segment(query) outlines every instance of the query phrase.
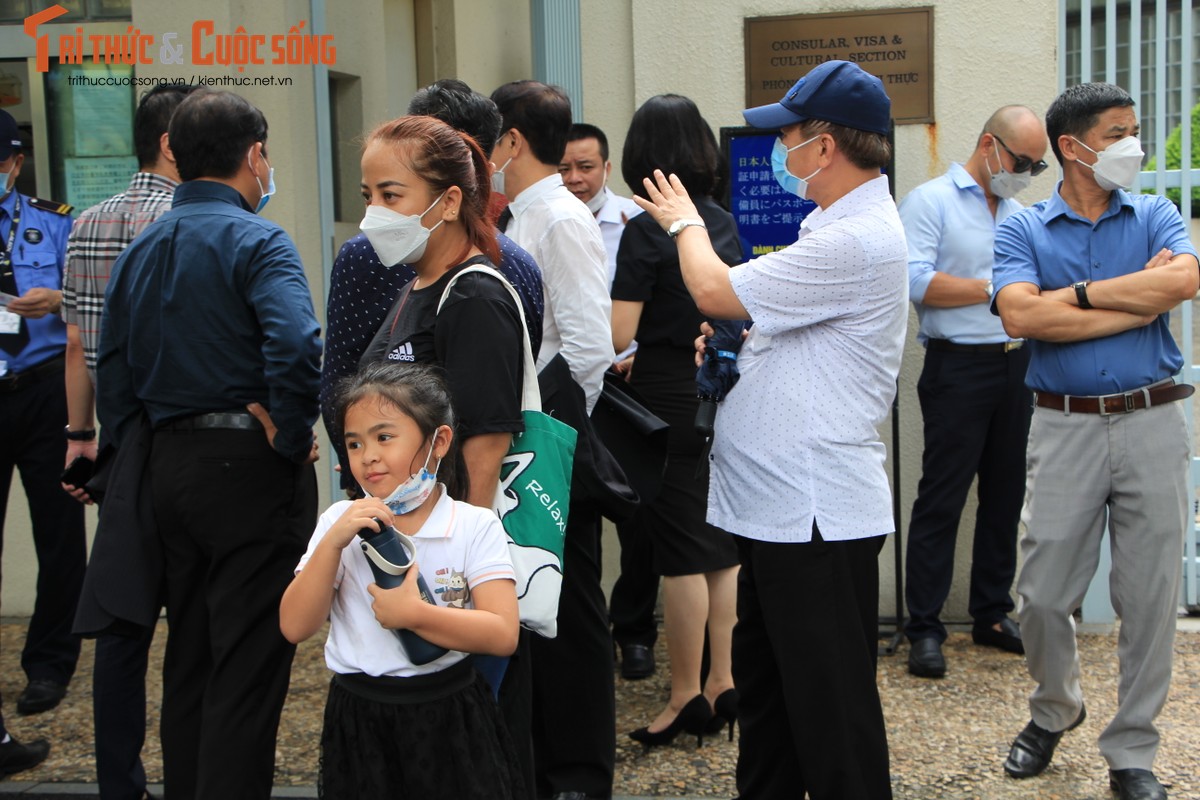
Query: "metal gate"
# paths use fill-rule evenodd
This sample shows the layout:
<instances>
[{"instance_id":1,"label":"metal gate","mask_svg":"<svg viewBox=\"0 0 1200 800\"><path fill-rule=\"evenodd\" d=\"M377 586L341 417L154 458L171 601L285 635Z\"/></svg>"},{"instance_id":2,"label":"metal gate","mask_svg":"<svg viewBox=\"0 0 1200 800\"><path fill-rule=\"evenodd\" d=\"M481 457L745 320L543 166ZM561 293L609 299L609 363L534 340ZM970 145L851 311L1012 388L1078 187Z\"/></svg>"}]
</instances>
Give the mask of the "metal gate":
<instances>
[{"instance_id":1,"label":"metal gate","mask_svg":"<svg viewBox=\"0 0 1200 800\"><path fill-rule=\"evenodd\" d=\"M1192 243L1200 242L1200 219L1193 219L1193 208L1200 218L1200 194L1193 196L1193 187L1200 187L1200 152L1193 154L1192 127L1200 118L1195 88L1200 78L1196 33L1200 16L1190 0L1059 0L1058 78L1060 91L1070 85L1099 80L1122 86L1133 95L1142 129L1141 138L1148 157L1135 190L1166 194L1179 204L1183 217L1191 222ZM1186 402L1186 413L1194 444L1190 475L1193 501L1193 525L1184 542L1181 602L1193 613L1200 613L1200 566L1198 555L1200 536L1200 459L1197 454L1194 401ZM1192 300L1172 316L1172 326L1185 359L1181 379L1194 384L1200 365L1196 363L1197 331ZM1084 605L1085 622L1112 621L1113 614L1108 596L1108 546L1103 546L1101 564Z\"/></svg>"}]
</instances>

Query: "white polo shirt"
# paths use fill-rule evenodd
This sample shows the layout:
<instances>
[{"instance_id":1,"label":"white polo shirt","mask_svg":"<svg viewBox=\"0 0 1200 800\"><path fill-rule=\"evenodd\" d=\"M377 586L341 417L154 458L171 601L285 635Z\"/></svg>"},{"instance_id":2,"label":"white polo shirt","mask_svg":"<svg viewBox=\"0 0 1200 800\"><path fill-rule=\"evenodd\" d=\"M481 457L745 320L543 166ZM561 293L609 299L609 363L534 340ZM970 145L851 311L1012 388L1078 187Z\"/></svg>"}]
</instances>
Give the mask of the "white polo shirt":
<instances>
[{"instance_id":1,"label":"white polo shirt","mask_svg":"<svg viewBox=\"0 0 1200 800\"><path fill-rule=\"evenodd\" d=\"M885 467L886 450L876 429L888 415L895 393L907 322L907 253L904 232L884 176L861 185L830 206L806 217L795 244L731 269L732 288L755 322L738 356L741 379L718 409L712 453L708 522L736 534L761 541L809 542L815 520L825 540L847 540L883 535L894 531L891 496Z\"/></svg>"},{"instance_id":2,"label":"white polo shirt","mask_svg":"<svg viewBox=\"0 0 1200 800\"><path fill-rule=\"evenodd\" d=\"M442 485L441 494L429 518L413 538L417 551L417 564L438 606L461 605L471 609L470 591L484 582L500 579L515 580L504 529L493 511L450 499ZM327 667L339 674L359 673L408 677L441 671L467 657L466 653L452 650L429 664L417 666L409 662L395 634L375 619L367 586L375 581L358 536L343 550L334 583L335 592L330 617L331 622L325 649ZM307 550L294 571L301 572L324 536L350 505L348 500L335 503L321 515Z\"/></svg>"}]
</instances>

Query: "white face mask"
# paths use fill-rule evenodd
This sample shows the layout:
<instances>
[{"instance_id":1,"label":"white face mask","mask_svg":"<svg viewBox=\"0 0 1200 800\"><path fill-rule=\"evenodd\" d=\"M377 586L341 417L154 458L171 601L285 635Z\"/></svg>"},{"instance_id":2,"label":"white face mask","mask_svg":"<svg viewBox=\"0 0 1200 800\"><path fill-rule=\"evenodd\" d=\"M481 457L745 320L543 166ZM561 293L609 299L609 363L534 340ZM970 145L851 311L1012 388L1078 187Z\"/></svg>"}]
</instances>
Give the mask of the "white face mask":
<instances>
[{"instance_id":1,"label":"white face mask","mask_svg":"<svg viewBox=\"0 0 1200 800\"><path fill-rule=\"evenodd\" d=\"M990 180L990 189L993 195L1002 199L1010 199L1029 186L1032 176L1030 171L1019 173L1012 173L1004 169L998 148L995 152L999 166L999 170L996 174L991 172L990 163L986 164Z\"/></svg>"},{"instance_id":2,"label":"white face mask","mask_svg":"<svg viewBox=\"0 0 1200 800\"><path fill-rule=\"evenodd\" d=\"M381 206L371 205L366 208L365 215L359 227L366 236L379 257L382 264L387 266L418 261L424 254L430 234L445 221L441 220L431 228L424 228L422 218L444 197L444 191L421 215L404 215Z\"/></svg>"},{"instance_id":3,"label":"white face mask","mask_svg":"<svg viewBox=\"0 0 1200 800\"><path fill-rule=\"evenodd\" d=\"M408 513L421 506L429 497L436 486L436 474L440 464L440 459L433 472L428 471L428 464L431 457L435 443L431 442L430 449L425 462L421 469L404 482L397 486L395 490L382 500L394 514L400 515ZM371 494L364 489L365 494Z\"/></svg>"},{"instance_id":4,"label":"white face mask","mask_svg":"<svg viewBox=\"0 0 1200 800\"><path fill-rule=\"evenodd\" d=\"M597 214L605 204L607 200L607 194L606 190L607 176L605 176L601 186L592 198L586 201L586 205L593 215ZM605 166L607 169L607 162Z\"/></svg>"},{"instance_id":5,"label":"white face mask","mask_svg":"<svg viewBox=\"0 0 1200 800\"><path fill-rule=\"evenodd\" d=\"M1073 136L1077 143L1097 156L1096 162L1090 165L1083 162L1078 162L1092 169L1097 184L1104 190L1111 191L1118 189L1130 189L1135 181L1141 169L1141 164L1145 154L1137 137L1131 136L1119 140L1100 152L1094 150Z\"/></svg>"},{"instance_id":6,"label":"white face mask","mask_svg":"<svg viewBox=\"0 0 1200 800\"><path fill-rule=\"evenodd\" d=\"M500 194L505 194L505 180L504 171L511 162L513 157L510 157L503 166L493 172L491 176L491 183L493 191Z\"/></svg>"}]
</instances>

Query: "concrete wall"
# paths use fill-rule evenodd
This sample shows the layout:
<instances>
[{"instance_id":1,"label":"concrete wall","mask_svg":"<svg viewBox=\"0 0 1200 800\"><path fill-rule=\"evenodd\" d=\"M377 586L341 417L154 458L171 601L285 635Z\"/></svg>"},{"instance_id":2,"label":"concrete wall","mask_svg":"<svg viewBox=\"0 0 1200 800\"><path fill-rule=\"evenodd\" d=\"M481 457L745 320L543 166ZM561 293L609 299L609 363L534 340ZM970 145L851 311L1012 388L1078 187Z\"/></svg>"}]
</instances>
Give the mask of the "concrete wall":
<instances>
[{"instance_id":1,"label":"concrete wall","mask_svg":"<svg viewBox=\"0 0 1200 800\"><path fill-rule=\"evenodd\" d=\"M1036 0L1015 0L1002 4L983 4L970 0L942 0L936 3L875 0L842 3L819 1L797 4L791 0L734 0L700 3L683 0L582 0L585 116L607 132L617 161L630 117L639 104L659 93L676 92L693 98L713 128L743 125L740 111L745 107L744 18L934 5L934 123L900 126L896 133L898 199L919 184L943 172L951 162L967 159L985 120L995 108L1008 103L1025 103L1042 115L1056 93L1056 6ZM924 353L916 343L916 316L913 312L900 380L899 402L902 527L905 531L921 472L922 426L915 388ZM966 595L975 504L972 498L962 520L954 585L944 619L952 621L968 620ZM892 543L887 544L881 557L881 614L891 615L894 610ZM1031 203L1046 196L1053 188L1058 170L1048 170L1019 199ZM618 163L614 170L614 190L624 190ZM891 451L891 423L881 432Z\"/></svg>"}]
</instances>

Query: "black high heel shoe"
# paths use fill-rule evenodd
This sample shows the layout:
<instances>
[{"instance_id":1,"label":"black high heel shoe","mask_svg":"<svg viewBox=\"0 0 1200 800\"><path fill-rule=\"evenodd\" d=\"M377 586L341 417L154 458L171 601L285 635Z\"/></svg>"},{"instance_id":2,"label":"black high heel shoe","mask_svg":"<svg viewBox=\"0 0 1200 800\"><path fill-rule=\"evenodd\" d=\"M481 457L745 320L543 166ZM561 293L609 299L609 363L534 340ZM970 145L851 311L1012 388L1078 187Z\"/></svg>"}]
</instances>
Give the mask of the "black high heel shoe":
<instances>
[{"instance_id":1,"label":"black high heel shoe","mask_svg":"<svg viewBox=\"0 0 1200 800\"><path fill-rule=\"evenodd\" d=\"M739 696L735 687L721 693L713 704L713 714L705 731L706 734L716 734L720 732L727 722L729 726L729 741L733 740Z\"/></svg>"},{"instance_id":2,"label":"black high heel shoe","mask_svg":"<svg viewBox=\"0 0 1200 800\"><path fill-rule=\"evenodd\" d=\"M706 698L701 693L688 702L669 725L661 731L650 732L646 726L633 731L628 734L630 738L642 744L646 751L655 746L668 744L684 731L697 736L697 747L701 747L704 734L712 720L712 710Z\"/></svg>"}]
</instances>

